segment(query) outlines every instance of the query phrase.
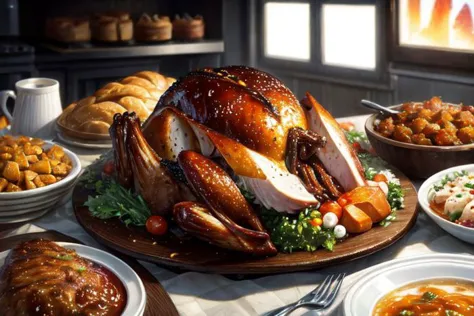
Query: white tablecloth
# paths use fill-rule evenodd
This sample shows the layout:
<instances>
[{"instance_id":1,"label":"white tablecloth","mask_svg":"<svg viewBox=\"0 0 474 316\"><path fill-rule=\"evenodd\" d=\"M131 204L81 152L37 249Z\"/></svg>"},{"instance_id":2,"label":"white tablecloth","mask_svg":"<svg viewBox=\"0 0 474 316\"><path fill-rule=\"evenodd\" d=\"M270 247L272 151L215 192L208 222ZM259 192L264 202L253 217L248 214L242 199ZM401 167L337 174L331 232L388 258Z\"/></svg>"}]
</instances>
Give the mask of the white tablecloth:
<instances>
[{"instance_id":1,"label":"white tablecloth","mask_svg":"<svg viewBox=\"0 0 474 316\"><path fill-rule=\"evenodd\" d=\"M375 265L391 259L433 253L443 253L474 254L474 247L447 234L424 214L420 213L415 226L404 238L393 245L373 255L354 261L317 271L269 276L249 280L235 281L222 276L192 272L176 274L164 268L147 263L142 263L161 283L169 294L181 315L194 315L198 316L211 315L260 315L273 309L297 300L310 291L328 274L343 272L348 273L342 287L336 303L323 315L342 315L340 305L346 291L350 288L351 284ZM46 229L53 229L78 239L88 245L100 248L101 246L81 228L75 219L70 200L47 215L12 232L12 234L31 232ZM82 149L70 148L79 154L84 166L88 165L97 157L98 153ZM366 117L353 117L345 119L355 122L358 129L362 129ZM299 310L293 315L316 315L315 311ZM159 310L155 315L160 315Z\"/></svg>"}]
</instances>

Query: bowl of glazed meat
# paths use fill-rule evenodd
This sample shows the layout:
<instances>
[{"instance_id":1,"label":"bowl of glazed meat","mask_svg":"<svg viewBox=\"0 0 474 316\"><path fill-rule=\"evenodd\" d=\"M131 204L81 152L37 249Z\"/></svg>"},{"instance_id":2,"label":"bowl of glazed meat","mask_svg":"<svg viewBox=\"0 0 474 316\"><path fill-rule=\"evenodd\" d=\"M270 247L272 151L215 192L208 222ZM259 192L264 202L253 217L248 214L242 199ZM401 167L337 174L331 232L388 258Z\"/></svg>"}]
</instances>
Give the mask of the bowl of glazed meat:
<instances>
[{"instance_id":1,"label":"bowl of glazed meat","mask_svg":"<svg viewBox=\"0 0 474 316\"><path fill-rule=\"evenodd\" d=\"M378 155L410 177L425 179L440 171L452 167L472 163L474 159L474 106L469 105L446 103L442 101L440 97L435 97L423 102L409 102L391 107L400 111L399 113L390 115L374 114L367 119L365 126L366 132L372 146Z\"/></svg>"}]
</instances>

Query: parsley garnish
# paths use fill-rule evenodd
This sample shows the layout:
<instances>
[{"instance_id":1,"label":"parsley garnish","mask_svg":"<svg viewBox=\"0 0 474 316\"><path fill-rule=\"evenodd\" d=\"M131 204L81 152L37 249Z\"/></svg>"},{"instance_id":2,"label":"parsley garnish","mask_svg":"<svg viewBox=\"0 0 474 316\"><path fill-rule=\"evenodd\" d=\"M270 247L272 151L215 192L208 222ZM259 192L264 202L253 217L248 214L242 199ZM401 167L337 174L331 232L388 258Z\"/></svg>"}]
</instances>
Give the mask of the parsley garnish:
<instances>
[{"instance_id":1,"label":"parsley garnish","mask_svg":"<svg viewBox=\"0 0 474 316\"><path fill-rule=\"evenodd\" d=\"M449 217L450 221L454 222L460 218L461 216L463 211L461 209L460 211L456 211L450 214Z\"/></svg>"},{"instance_id":2,"label":"parsley garnish","mask_svg":"<svg viewBox=\"0 0 474 316\"><path fill-rule=\"evenodd\" d=\"M468 175L468 173L467 171L463 171L459 172L455 171L457 172L454 172L450 175L448 175L444 176L438 185L436 185L433 187L435 191L438 191L442 189L448 183L455 180L456 178Z\"/></svg>"},{"instance_id":3,"label":"parsley garnish","mask_svg":"<svg viewBox=\"0 0 474 316\"><path fill-rule=\"evenodd\" d=\"M260 206L260 213L264 224L270 234L272 241L278 249L284 252L292 252L297 250L314 251L321 247L325 248L331 252L336 242L333 230L328 230L321 226L314 226L309 222L315 218L321 218L321 213L314 209L308 208L301 212L297 216L280 213L272 209L270 210Z\"/></svg>"},{"instance_id":4,"label":"parsley garnish","mask_svg":"<svg viewBox=\"0 0 474 316\"><path fill-rule=\"evenodd\" d=\"M474 183L466 183L464 186L467 188L472 189L474 189Z\"/></svg>"},{"instance_id":5,"label":"parsley garnish","mask_svg":"<svg viewBox=\"0 0 474 316\"><path fill-rule=\"evenodd\" d=\"M422 300L429 302L430 302L437 298L438 295L432 292L425 292L422 296Z\"/></svg>"},{"instance_id":6,"label":"parsley garnish","mask_svg":"<svg viewBox=\"0 0 474 316\"><path fill-rule=\"evenodd\" d=\"M67 254L65 255L57 255L56 258L60 260L66 261L70 261L74 259L73 258L71 255Z\"/></svg>"},{"instance_id":7,"label":"parsley garnish","mask_svg":"<svg viewBox=\"0 0 474 316\"><path fill-rule=\"evenodd\" d=\"M415 315L415 313L411 311L407 310L404 310L400 312L399 315L400 316L411 316Z\"/></svg>"},{"instance_id":8,"label":"parsley garnish","mask_svg":"<svg viewBox=\"0 0 474 316\"><path fill-rule=\"evenodd\" d=\"M127 225L131 224L138 226L144 226L151 213L143 198L139 195L135 195L130 191L121 186L114 181L99 180L95 184L95 188L97 195L93 196L89 196L84 205L88 207L92 215L93 216L102 219L109 219L114 217L118 217Z\"/></svg>"}]
</instances>

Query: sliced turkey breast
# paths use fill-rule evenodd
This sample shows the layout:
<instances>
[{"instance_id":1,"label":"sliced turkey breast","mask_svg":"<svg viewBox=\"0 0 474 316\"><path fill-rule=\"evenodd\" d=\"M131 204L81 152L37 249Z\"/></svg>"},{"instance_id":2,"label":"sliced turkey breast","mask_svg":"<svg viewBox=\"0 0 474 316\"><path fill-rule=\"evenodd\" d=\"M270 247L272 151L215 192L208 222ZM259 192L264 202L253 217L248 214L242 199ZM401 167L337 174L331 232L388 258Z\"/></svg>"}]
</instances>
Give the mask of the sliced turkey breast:
<instances>
[{"instance_id":1,"label":"sliced turkey breast","mask_svg":"<svg viewBox=\"0 0 474 316\"><path fill-rule=\"evenodd\" d=\"M337 122L328 111L321 106L308 92L305 99L301 102L308 106L309 110L306 113L310 130L315 132L322 136L326 136L327 144L317 152L317 155L327 170L341 185L345 191L349 191L359 186L366 186L366 181L364 175L363 168L355 152L348 142L342 130Z\"/></svg>"}]
</instances>

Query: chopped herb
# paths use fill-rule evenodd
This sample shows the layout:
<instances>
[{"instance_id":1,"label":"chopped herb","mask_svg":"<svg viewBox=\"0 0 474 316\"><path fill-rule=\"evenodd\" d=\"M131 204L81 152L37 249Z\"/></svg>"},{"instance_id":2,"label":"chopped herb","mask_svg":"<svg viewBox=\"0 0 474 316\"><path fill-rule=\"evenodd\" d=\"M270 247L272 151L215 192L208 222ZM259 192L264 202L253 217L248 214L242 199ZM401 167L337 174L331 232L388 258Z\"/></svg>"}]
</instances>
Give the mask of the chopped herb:
<instances>
[{"instance_id":1,"label":"chopped herb","mask_svg":"<svg viewBox=\"0 0 474 316\"><path fill-rule=\"evenodd\" d=\"M81 273L86 271L87 269L88 268L81 266L83 267L79 267L77 270L77 272Z\"/></svg>"},{"instance_id":2,"label":"chopped herb","mask_svg":"<svg viewBox=\"0 0 474 316\"><path fill-rule=\"evenodd\" d=\"M260 206L260 213L264 224L270 234L272 241L279 250L285 252L292 252L297 250L314 251L321 247L326 249L332 251L336 241L333 231L326 229L321 226L314 226L309 222L315 218L321 218L321 213L313 208L308 208L296 215L282 214L272 209L270 210Z\"/></svg>"},{"instance_id":3,"label":"chopped herb","mask_svg":"<svg viewBox=\"0 0 474 316\"><path fill-rule=\"evenodd\" d=\"M109 219L114 217L118 217L127 225L132 224L138 226L144 226L151 213L143 198L139 195L134 195L131 191L124 188L114 181L99 180L95 184L97 195L88 197L88 201L86 201L84 205L88 207L92 215L93 216L102 219Z\"/></svg>"},{"instance_id":4,"label":"chopped herb","mask_svg":"<svg viewBox=\"0 0 474 316\"><path fill-rule=\"evenodd\" d=\"M464 170L465 171L457 172L457 171L452 173L452 174L444 176L440 182L440 183L434 186L433 189L436 191L442 190L444 186L448 183L455 180L456 178L468 175L468 172Z\"/></svg>"},{"instance_id":5,"label":"chopped herb","mask_svg":"<svg viewBox=\"0 0 474 316\"><path fill-rule=\"evenodd\" d=\"M71 255L67 254L65 255L57 255L56 258L60 260L66 261L70 261L74 259L73 258Z\"/></svg>"},{"instance_id":6,"label":"chopped herb","mask_svg":"<svg viewBox=\"0 0 474 316\"><path fill-rule=\"evenodd\" d=\"M463 211L461 210L457 211L456 211L450 214L449 217L450 221L454 222L460 218L462 214Z\"/></svg>"},{"instance_id":7,"label":"chopped herb","mask_svg":"<svg viewBox=\"0 0 474 316\"><path fill-rule=\"evenodd\" d=\"M460 313L453 310L445 310L445 316L464 316L464 315Z\"/></svg>"},{"instance_id":8,"label":"chopped herb","mask_svg":"<svg viewBox=\"0 0 474 316\"><path fill-rule=\"evenodd\" d=\"M460 198L464 195L460 193L455 195L457 198Z\"/></svg>"},{"instance_id":9,"label":"chopped herb","mask_svg":"<svg viewBox=\"0 0 474 316\"><path fill-rule=\"evenodd\" d=\"M406 310L404 310L400 312L399 315L400 316L412 316L416 314L412 311Z\"/></svg>"},{"instance_id":10,"label":"chopped herb","mask_svg":"<svg viewBox=\"0 0 474 316\"><path fill-rule=\"evenodd\" d=\"M368 143L368 141L367 137L365 133L360 131L355 131L345 131L345 135L349 143L354 144L352 143L358 142L356 143L361 143L365 142Z\"/></svg>"},{"instance_id":11,"label":"chopped herb","mask_svg":"<svg viewBox=\"0 0 474 316\"><path fill-rule=\"evenodd\" d=\"M422 296L422 298L421 298L423 301L430 302L437 298L438 295L432 292L425 292Z\"/></svg>"},{"instance_id":12,"label":"chopped herb","mask_svg":"<svg viewBox=\"0 0 474 316\"><path fill-rule=\"evenodd\" d=\"M474 189L474 183L466 183L464 186L467 188L472 189Z\"/></svg>"}]
</instances>

